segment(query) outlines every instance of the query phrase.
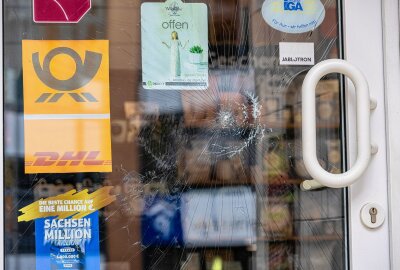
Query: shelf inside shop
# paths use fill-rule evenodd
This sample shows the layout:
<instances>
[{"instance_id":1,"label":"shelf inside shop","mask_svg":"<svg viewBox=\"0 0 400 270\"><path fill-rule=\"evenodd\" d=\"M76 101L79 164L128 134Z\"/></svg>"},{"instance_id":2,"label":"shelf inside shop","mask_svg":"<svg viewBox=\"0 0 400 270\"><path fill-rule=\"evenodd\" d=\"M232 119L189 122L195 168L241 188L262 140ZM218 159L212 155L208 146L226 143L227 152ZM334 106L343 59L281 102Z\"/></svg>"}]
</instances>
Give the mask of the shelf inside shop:
<instances>
[{"instance_id":1,"label":"shelf inside shop","mask_svg":"<svg viewBox=\"0 0 400 270\"><path fill-rule=\"evenodd\" d=\"M297 179L280 178L278 177L270 178L267 174L263 174L263 180L264 178L263 184L269 186L276 186L295 185L299 185L305 180Z\"/></svg>"},{"instance_id":2,"label":"shelf inside shop","mask_svg":"<svg viewBox=\"0 0 400 270\"><path fill-rule=\"evenodd\" d=\"M205 130L205 132L209 131L210 126L210 122L207 122L199 120L197 123L197 121L193 121L190 123L185 123L185 128L189 130L197 131L197 132ZM302 128L301 124L288 124L284 125L277 123L276 124L270 123L265 123L267 124L261 123L263 124L265 129L300 129ZM317 124L317 129L336 129L340 128L340 124ZM252 128L250 127L243 127L241 128L250 130Z\"/></svg>"},{"instance_id":3,"label":"shelf inside shop","mask_svg":"<svg viewBox=\"0 0 400 270\"><path fill-rule=\"evenodd\" d=\"M268 181L262 181L258 183L249 179L242 181L224 181L212 179L208 180L210 181L204 182L205 181L199 182L182 182L182 184L188 187L193 188L199 188L220 187L235 186L252 185L250 186L257 185L261 185L265 187L276 187L300 185L303 181L304 180L296 179L289 179L281 180L283 179L276 180L278 179L272 179Z\"/></svg>"},{"instance_id":4,"label":"shelf inside shop","mask_svg":"<svg viewBox=\"0 0 400 270\"><path fill-rule=\"evenodd\" d=\"M189 182L191 183L185 182L181 183L191 188L201 188L220 187L239 186L247 185L251 185L254 183L249 179L248 179L245 181L229 181L213 180L211 178L209 182Z\"/></svg>"},{"instance_id":5,"label":"shelf inside shop","mask_svg":"<svg viewBox=\"0 0 400 270\"><path fill-rule=\"evenodd\" d=\"M273 242L277 242L296 241L310 242L317 241L339 241L343 240L343 237L339 235L312 235L308 236L294 236L274 237L265 237L258 239L262 241Z\"/></svg>"}]
</instances>

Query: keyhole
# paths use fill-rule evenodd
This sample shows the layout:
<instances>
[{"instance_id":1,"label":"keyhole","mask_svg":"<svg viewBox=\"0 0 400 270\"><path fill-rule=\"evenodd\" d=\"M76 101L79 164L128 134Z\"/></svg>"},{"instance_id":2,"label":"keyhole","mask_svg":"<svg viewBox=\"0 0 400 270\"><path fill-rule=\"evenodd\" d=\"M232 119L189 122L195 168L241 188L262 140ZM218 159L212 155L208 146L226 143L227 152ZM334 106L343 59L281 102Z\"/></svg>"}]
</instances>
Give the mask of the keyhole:
<instances>
[{"instance_id":1,"label":"keyhole","mask_svg":"<svg viewBox=\"0 0 400 270\"><path fill-rule=\"evenodd\" d=\"M369 212L371 216L371 223L374 223L372 224L376 223L376 221L377 209L374 207L372 207L369 211Z\"/></svg>"}]
</instances>

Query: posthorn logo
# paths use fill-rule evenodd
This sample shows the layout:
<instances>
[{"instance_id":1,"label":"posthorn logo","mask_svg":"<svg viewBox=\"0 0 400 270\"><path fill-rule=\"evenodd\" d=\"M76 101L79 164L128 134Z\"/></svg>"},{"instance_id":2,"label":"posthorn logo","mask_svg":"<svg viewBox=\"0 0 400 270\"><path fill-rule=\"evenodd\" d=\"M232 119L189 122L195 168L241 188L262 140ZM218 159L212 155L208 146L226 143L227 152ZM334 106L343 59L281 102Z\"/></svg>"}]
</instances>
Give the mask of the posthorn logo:
<instances>
[{"instance_id":1,"label":"posthorn logo","mask_svg":"<svg viewBox=\"0 0 400 270\"><path fill-rule=\"evenodd\" d=\"M90 92L70 92L81 88L88 84L94 77L99 70L102 60L102 55L99 53L91 51L86 51L84 61L77 52L70 48L66 47L59 47L52 50L44 57L43 64L41 65L38 51L32 54L32 62L35 72L40 80L42 82L50 88L56 91L56 93L43 93L36 99L35 103L54 103L59 101L64 95L68 94L75 102L99 102ZM50 66L52 59L60 54L64 54L72 58L75 63L76 67L74 74L68 79L64 80L56 78L52 72Z\"/></svg>"}]
</instances>

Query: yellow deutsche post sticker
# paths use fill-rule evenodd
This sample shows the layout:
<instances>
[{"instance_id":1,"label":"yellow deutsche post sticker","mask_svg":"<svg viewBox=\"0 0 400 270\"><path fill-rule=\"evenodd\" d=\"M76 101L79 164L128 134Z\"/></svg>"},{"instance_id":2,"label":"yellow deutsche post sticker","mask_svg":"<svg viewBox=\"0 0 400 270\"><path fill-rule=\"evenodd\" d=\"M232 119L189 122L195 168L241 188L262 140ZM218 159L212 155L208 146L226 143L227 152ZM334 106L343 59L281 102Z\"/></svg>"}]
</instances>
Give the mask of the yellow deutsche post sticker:
<instances>
[{"instance_id":1,"label":"yellow deutsche post sticker","mask_svg":"<svg viewBox=\"0 0 400 270\"><path fill-rule=\"evenodd\" d=\"M31 40L24 40L22 46L23 56L24 106L25 144L25 173L32 173L103 172L111 172L110 106L109 75L109 57L108 40L83 40L79 41L47 40L43 41Z\"/></svg>"}]
</instances>

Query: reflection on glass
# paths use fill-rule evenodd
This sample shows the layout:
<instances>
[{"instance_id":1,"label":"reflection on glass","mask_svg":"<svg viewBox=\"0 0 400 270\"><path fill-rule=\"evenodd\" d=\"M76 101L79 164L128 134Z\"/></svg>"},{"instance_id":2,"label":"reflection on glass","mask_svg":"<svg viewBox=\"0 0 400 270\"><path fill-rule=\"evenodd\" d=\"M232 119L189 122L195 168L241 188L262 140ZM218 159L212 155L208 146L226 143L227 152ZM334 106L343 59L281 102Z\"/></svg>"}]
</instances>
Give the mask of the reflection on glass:
<instances>
[{"instance_id":1,"label":"reflection on glass","mask_svg":"<svg viewBox=\"0 0 400 270\"><path fill-rule=\"evenodd\" d=\"M276 270L291 269L346 269L344 191L326 188L305 192L299 188L301 181L310 178L302 162L301 129L301 85L309 66L283 66L279 64L278 42L314 42L316 62L330 58L338 58L341 44L338 2L323 0L326 18L318 28L303 34L287 34L268 27L261 14L262 0L202 1L208 6L209 40L209 88L203 91L148 90L143 88L141 67L140 2L134 0L112 1L93 1L91 10L78 25L32 23L31 1L5 1L4 29L5 159L5 247L6 269L35 269L35 222L17 222L18 210L38 199L58 195L73 189L94 191L106 185L114 186L115 202L100 211L100 248L102 269L138 269L237 270L264 269ZM110 68L111 124L113 173L24 174L24 142L21 43L23 39L110 40ZM322 168L335 173L342 172L342 140L340 126L340 82L338 76L330 75L322 78L317 90L318 155Z\"/></svg>"}]
</instances>

